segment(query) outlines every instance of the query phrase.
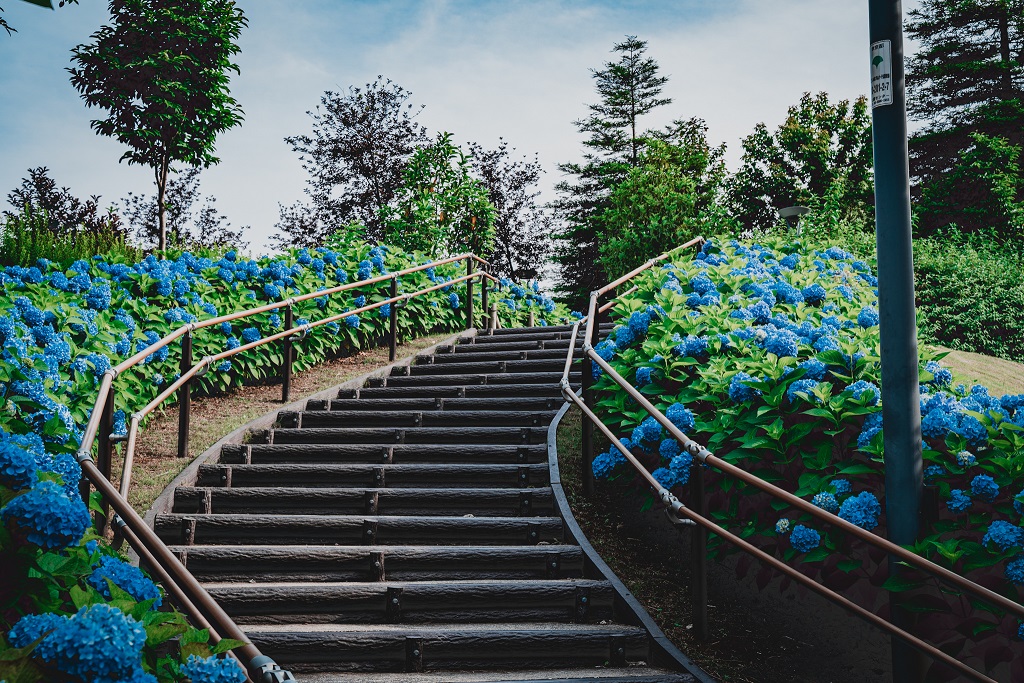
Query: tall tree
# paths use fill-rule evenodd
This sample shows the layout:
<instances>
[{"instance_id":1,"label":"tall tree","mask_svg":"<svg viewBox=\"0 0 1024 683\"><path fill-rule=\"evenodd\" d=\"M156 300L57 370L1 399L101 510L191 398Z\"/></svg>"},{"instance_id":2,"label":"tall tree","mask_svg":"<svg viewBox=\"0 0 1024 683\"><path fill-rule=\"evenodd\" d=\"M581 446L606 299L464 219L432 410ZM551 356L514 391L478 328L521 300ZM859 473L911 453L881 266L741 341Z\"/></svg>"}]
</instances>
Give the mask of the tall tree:
<instances>
[{"instance_id":1,"label":"tall tree","mask_svg":"<svg viewBox=\"0 0 1024 683\"><path fill-rule=\"evenodd\" d=\"M22 179L21 184L7 195L8 202L15 210L3 212L6 218L45 216L47 230L56 235L66 235L83 230L94 233L113 231L123 233L120 216L115 213L113 207L108 207L105 214L99 210L100 197L96 194L84 201L79 199L66 187L58 188L56 181L49 176L49 169L44 166L28 170L28 177Z\"/></svg>"},{"instance_id":2,"label":"tall tree","mask_svg":"<svg viewBox=\"0 0 1024 683\"><path fill-rule=\"evenodd\" d=\"M1005 234L1010 229L1007 216L989 216L985 207L998 199L990 179L972 171L970 166L992 150L973 136L979 133L999 147L1021 147L1024 143L1024 0L923 0L919 7L908 14L907 35L920 42L920 49L907 61L908 109L911 116L926 125L910 139L911 169L917 196L929 198L918 207L918 228L924 235L953 222L968 232L991 227ZM1016 186L1024 189L1024 177ZM1018 194L1017 201L1024 200L1024 195Z\"/></svg>"},{"instance_id":3,"label":"tall tree","mask_svg":"<svg viewBox=\"0 0 1024 683\"><path fill-rule=\"evenodd\" d=\"M612 191L608 203L600 218L600 242L601 266L611 279L620 276L637 265L700 234L717 234L725 228L725 213L719 201L719 195L726 172L723 158L726 146L712 147L707 140L707 126L702 119L676 122L665 132L647 140L637 163Z\"/></svg>"},{"instance_id":4,"label":"tall tree","mask_svg":"<svg viewBox=\"0 0 1024 683\"><path fill-rule=\"evenodd\" d=\"M865 217L873 204L873 161L869 114L865 97L831 103L827 93L822 92L815 95L804 93L798 104L789 108L786 120L772 133L764 123L757 124L753 133L742 140L743 153L740 170L728 181L728 203L734 218L746 228L765 231L776 223L778 209L796 205L807 205L831 192L836 193L851 217Z\"/></svg>"},{"instance_id":5,"label":"tall tree","mask_svg":"<svg viewBox=\"0 0 1024 683\"><path fill-rule=\"evenodd\" d=\"M157 193L159 235L158 249L166 248L166 190L173 163L205 168L220 161L214 154L216 135L242 123L242 110L228 92L229 71L240 71L230 59L241 50L235 42L248 22L233 0L110 0L109 9L114 23L92 34L93 44L74 47L72 62L78 66L70 69L71 81L89 107L100 106L109 112L107 118L90 122L98 134L114 137L130 148L119 160L150 167L154 171Z\"/></svg>"},{"instance_id":6,"label":"tall tree","mask_svg":"<svg viewBox=\"0 0 1024 683\"><path fill-rule=\"evenodd\" d=\"M646 138L640 128L640 118L672 100L660 96L667 78L660 75L656 61L646 56L647 42L628 35L626 40L614 46L612 52L618 55L618 60L605 63L604 68L591 70L600 100L589 106L590 114L574 124L579 132L588 136L584 142L585 151L582 163L563 163L558 168L568 177L555 187L562 196L551 205L563 222L564 229L556 235L554 258L560 267L558 290L571 307L583 306L588 293L607 280L600 264L600 248L598 242L600 216L606 207L611 188L625 177L629 169L637 165Z\"/></svg>"},{"instance_id":7,"label":"tall tree","mask_svg":"<svg viewBox=\"0 0 1024 683\"><path fill-rule=\"evenodd\" d=\"M165 196L165 226L167 242L172 245L189 247L246 246L243 235L246 228L232 229L225 216L219 213L214 196L207 196L200 206L200 168L190 168L168 179ZM159 207L156 195L138 195L130 193L122 201L126 218L133 227L136 239L143 245L152 245L158 243L160 236Z\"/></svg>"},{"instance_id":8,"label":"tall tree","mask_svg":"<svg viewBox=\"0 0 1024 683\"><path fill-rule=\"evenodd\" d=\"M469 157L452 142L450 132L439 133L434 143L416 150L406 166L401 187L397 191L394 206L384 205L380 210L385 232L384 237L389 244L395 244L409 250L417 250L434 257L450 255L461 252L490 253L494 238L494 208L489 201L485 187L472 176Z\"/></svg>"},{"instance_id":9,"label":"tall tree","mask_svg":"<svg viewBox=\"0 0 1024 683\"><path fill-rule=\"evenodd\" d=\"M380 240L385 229L379 211L391 203L402 184L406 165L415 150L430 143L426 129L415 120L422 107L416 108L410 101L411 93L388 79L379 77L363 88L351 87L344 93L326 91L316 112L306 112L313 120L313 134L288 137L284 139L297 152L308 175L306 193L310 201L281 208L281 218L276 226L282 234L276 240L283 245L293 244L311 246L322 244L327 236L343 225L357 222L365 226L365 238Z\"/></svg>"},{"instance_id":10,"label":"tall tree","mask_svg":"<svg viewBox=\"0 0 1024 683\"><path fill-rule=\"evenodd\" d=\"M493 274L520 280L537 278L550 246L550 234L553 221L548 211L537 203L540 193L536 189L542 170L538 160L512 159L511 154L514 150L501 138L496 149L489 150L476 143L470 143L469 150L473 170L483 186L494 209L494 247L486 257L493 267Z\"/></svg>"}]
</instances>

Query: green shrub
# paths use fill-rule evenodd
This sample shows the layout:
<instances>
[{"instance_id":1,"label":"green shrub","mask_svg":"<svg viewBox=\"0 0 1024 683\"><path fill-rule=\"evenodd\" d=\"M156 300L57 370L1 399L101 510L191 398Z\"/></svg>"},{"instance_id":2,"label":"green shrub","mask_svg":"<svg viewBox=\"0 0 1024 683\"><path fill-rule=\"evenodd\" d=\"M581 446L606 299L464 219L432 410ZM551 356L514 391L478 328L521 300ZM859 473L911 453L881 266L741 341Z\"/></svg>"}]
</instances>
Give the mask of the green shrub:
<instances>
[{"instance_id":1,"label":"green shrub","mask_svg":"<svg viewBox=\"0 0 1024 683\"><path fill-rule=\"evenodd\" d=\"M90 258L96 254L104 254L111 258L121 258L132 261L142 258L142 250L128 241L124 233L111 227L105 227L98 230L79 230L60 233L49 230L49 221L45 211L25 209L21 214L8 216L0 230L0 265L32 266L42 257L66 268L76 260Z\"/></svg>"}]
</instances>

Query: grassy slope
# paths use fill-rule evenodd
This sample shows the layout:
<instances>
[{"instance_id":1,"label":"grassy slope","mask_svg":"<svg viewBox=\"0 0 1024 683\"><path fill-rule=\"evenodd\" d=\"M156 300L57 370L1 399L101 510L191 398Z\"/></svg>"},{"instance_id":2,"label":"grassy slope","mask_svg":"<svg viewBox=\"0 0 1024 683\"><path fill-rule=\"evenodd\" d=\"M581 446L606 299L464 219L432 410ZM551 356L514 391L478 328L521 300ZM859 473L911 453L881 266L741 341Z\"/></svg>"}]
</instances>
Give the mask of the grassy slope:
<instances>
[{"instance_id":1,"label":"grassy slope","mask_svg":"<svg viewBox=\"0 0 1024 683\"><path fill-rule=\"evenodd\" d=\"M997 396L1004 394L1024 394L1024 364L1018 363L980 354L937 347L941 351L949 353L941 362L952 370L957 381L968 384L977 383L987 386L991 394Z\"/></svg>"}]
</instances>

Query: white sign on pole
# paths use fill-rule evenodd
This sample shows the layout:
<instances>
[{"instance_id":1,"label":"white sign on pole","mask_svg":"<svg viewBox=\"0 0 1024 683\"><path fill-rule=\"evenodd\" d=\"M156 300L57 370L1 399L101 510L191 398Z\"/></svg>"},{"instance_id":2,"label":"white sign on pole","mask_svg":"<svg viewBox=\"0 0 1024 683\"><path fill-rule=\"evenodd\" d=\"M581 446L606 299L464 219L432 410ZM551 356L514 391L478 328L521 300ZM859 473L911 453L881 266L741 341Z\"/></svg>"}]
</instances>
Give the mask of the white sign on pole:
<instances>
[{"instance_id":1,"label":"white sign on pole","mask_svg":"<svg viewBox=\"0 0 1024 683\"><path fill-rule=\"evenodd\" d=\"M871 97L872 109L882 106L893 104L893 89L891 40L883 40L871 44Z\"/></svg>"}]
</instances>

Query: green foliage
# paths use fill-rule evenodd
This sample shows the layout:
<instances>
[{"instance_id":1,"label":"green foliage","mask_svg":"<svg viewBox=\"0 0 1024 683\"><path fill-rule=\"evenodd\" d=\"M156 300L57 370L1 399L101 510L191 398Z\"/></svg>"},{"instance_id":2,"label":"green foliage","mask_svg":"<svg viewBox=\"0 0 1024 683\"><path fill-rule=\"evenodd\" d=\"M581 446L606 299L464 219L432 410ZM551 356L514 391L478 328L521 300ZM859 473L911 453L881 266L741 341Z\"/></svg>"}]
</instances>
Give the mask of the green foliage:
<instances>
[{"instance_id":1,"label":"green foliage","mask_svg":"<svg viewBox=\"0 0 1024 683\"><path fill-rule=\"evenodd\" d=\"M174 0L168 3L151 0L110 0L113 26L104 26L92 36L94 43L73 48L71 82L89 107L98 106L108 110L108 116L90 123L98 134L113 137L130 148L120 159L153 168L156 180L159 221L159 249L167 247L164 214L167 179L173 163L207 167L220 161L213 153L217 134L241 124L241 109L228 92L229 71L238 72L238 66L229 60L241 50L235 42L248 21L232 0Z\"/></svg>"},{"instance_id":2,"label":"green foliage","mask_svg":"<svg viewBox=\"0 0 1024 683\"><path fill-rule=\"evenodd\" d=\"M792 238L770 238L760 245L712 242L694 261L681 257L634 279L639 291L621 298L614 309L615 331L597 350L667 416L684 406L694 414L691 436L724 460L820 506L833 505L841 518L885 536L885 519L879 507L858 510L858 500L884 503L884 471L879 398L881 372L875 280L866 264L836 245L819 252ZM1024 397L990 397L985 387L953 387L947 371L933 361L921 366L926 482L938 502L927 510L936 519L913 550L1019 602L1024 595L1024 580L1008 564L1022 557L1020 538L1005 548L984 537L997 521L1012 531L1021 523L1020 495L1024 481ZM845 534L712 468L704 473L711 517L767 551L801 565L801 570L823 584L873 604L886 573L883 554L868 551ZM1014 649L1018 620L993 610L981 610L952 591L922 590L921 577L913 576L915 591L905 593L910 584L890 585L913 610L930 614L915 629L916 634L960 651L966 641L983 648ZM649 436L639 425L647 414L603 373L595 384L599 414L614 431L631 439L631 449L651 471L669 480L688 468L660 446L663 430ZM820 532L820 543L802 550L786 537L798 523ZM752 306L767 310L761 319L747 315ZM967 495L968 509L956 508L957 495ZM960 656L972 660L980 650L967 648ZM722 552L728 547L714 539L711 544ZM645 483L637 495L651 496ZM991 670L993 659L979 664Z\"/></svg>"},{"instance_id":3,"label":"green foliage","mask_svg":"<svg viewBox=\"0 0 1024 683\"><path fill-rule=\"evenodd\" d=\"M66 267L78 259L89 258L98 252L129 260L141 258L141 250L126 239L122 231L107 227L101 227L97 229L55 233L48 228L48 218L46 212L34 211L27 207L21 215L7 215L0 231L0 264L7 265L33 266L42 257Z\"/></svg>"},{"instance_id":4,"label":"green foliage","mask_svg":"<svg viewBox=\"0 0 1024 683\"><path fill-rule=\"evenodd\" d=\"M623 180L630 168L637 165L648 134L638 129L640 118L658 107L669 104L672 100L659 96L667 78L660 76L658 64L646 55L647 42L628 35L625 41L612 47L619 59L604 64L604 69L592 70L599 101L589 106L590 112L587 118L575 122L578 131L586 136L583 163L562 163L558 169L569 177L555 186L560 196L552 205L565 227L556 237L554 259L560 268L558 290L570 307L583 308L589 293L609 280L601 265L600 234L602 225L600 217L608 206L608 196L615 185Z\"/></svg>"},{"instance_id":5,"label":"green foliage","mask_svg":"<svg viewBox=\"0 0 1024 683\"><path fill-rule=\"evenodd\" d=\"M403 186L397 192L394 206L384 206L381 211L384 218L386 239L391 243L435 257L465 252L491 253L494 239L494 208L483 185L471 175L470 158L452 142L450 133L440 133L433 144L416 150L405 169Z\"/></svg>"},{"instance_id":6,"label":"green foliage","mask_svg":"<svg viewBox=\"0 0 1024 683\"><path fill-rule=\"evenodd\" d=\"M1004 210L989 214L987 209L1007 201L998 194L1007 185L993 184L991 171L971 172L972 164L992 162L994 172L1008 148L1024 146L1024 0L925 0L908 13L907 35L921 46L907 63L908 111L913 118L926 124L910 138L911 171L916 183L916 195L929 198L920 211L919 235L932 235L950 223L969 233L995 228L1001 238L1020 233L1020 222L1013 226ZM1004 172L1015 174L1016 202L1024 201L1024 183L1020 166Z\"/></svg>"},{"instance_id":7,"label":"green foliage","mask_svg":"<svg viewBox=\"0 0 1024 683\"><path fill-rule=\"evenodd\" d=\"M713 149L706 140L706 125L699 118L678 123L673 135L647 141L636 166L629 169L628 174L611 192L605 209L599 216L599 242L602 268L612 280L634 268L637 264L664 252L687 240L689 235L718 233L723 231L722 217L717 198L725 172L723 159L724 145Z\"/></svg>"},{"instance_id":8,"label":"green foliage","mask_svg":"<svg viewBox=\"0 0 1024 683\"><path fill-rule=\"evenodd\" d=\"M1000 241L1024 239L1024 173L1021 166L1022 147L1013 145L1005 138L988 136L981 133L970 133L970 146L961 151L960 159L951 170L924 187L917 205L918 225L926 232L949 221L965 230L982 234L991 233Z\"/></svg>"},{"instance_id":9,"label":"green foliage","mask_svg":"<svg viewBox=\"0 0 1024 683\"><path fill-rule=\"evenodd\" d=\"M789 108L786 121L772 134L764 123L759 123L752 134L742 140L743 152L741 169L729 180L728 203L734 218L748 228L765 231L777 222L777 209L798 205L807 206L831 191L839 192L839 205L852 217L865 217L873 206L872 155L869 114L865 98L831 103L826 92L816 94L804 93L798 105Z\"/></svg>"}]
</instances>

